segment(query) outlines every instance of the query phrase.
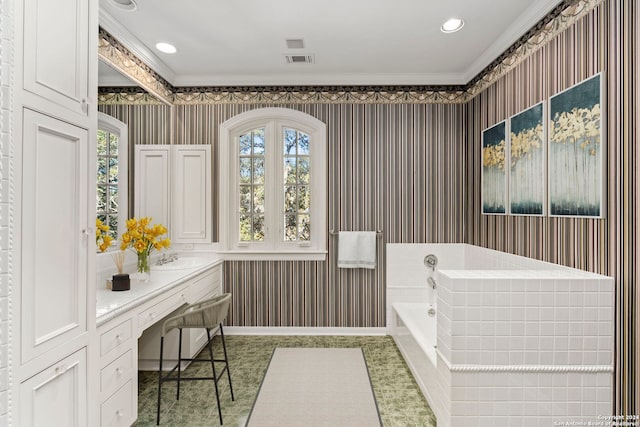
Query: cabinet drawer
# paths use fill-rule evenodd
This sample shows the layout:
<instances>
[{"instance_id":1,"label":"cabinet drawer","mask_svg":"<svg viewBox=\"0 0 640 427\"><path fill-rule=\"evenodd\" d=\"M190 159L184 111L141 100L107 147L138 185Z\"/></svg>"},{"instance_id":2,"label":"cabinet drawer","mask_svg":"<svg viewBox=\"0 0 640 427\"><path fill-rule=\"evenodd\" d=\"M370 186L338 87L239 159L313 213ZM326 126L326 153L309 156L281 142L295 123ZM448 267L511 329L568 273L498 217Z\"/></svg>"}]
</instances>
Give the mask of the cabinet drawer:
<instances>
[{"instance_id":1,"label":"cabinet drawer","mask_svg":"<svg viewBox=\"0 0 640 427\"><path fill-rule=\"evenodd\" d=\"M129 319L101 335L100 342L100 352L101 356L104 356L131 338L132 334L132 321Z\"/></svg>"},{"instance_id":2,"label":"cabinet drawer","mask_svg":"<svg viewBox=\"0 0 640 427\"><path fill-rule=\"evenodd\" d=\"M220 276L219 271L219 267L216 267L214 270L208 273L204 276L196 280L191 286L189 290L190 298L190 303L196 302L205 299L204 297L219 288L220 288L221 284Z\"/></svg>"},{"instance_id":3,"label":"cabinet drawer","mask_svg":"<svg viewBox=\"0 0 640 427\"><path fill-rule=\"evenodd\" d=\"M133 411L133 406L135 402L132 393L132 381L128 381L127 383L101 405L100 413L101 421L101 427L111 427L130 426L135 419L135 414Z\"/></svg>"},{"instance_id":4,"label":"cabinet drawer","mask_svg":"<svg viewBox=\"0 0 640 427\"><path fill-rule=\"evenodd\" d=\"M107 393L117 389L125 383L126 381L131 379L132 375L133 359L133 354L132 350L129 350L101 370L100 392Z\"/></svg>"},{"instance_id":5,"label":"cabinet drawer","mask_svg":"<svg viewBox=\"0 0 640 427\"><path fill-rule=\"evenodd\" d=\"M158 322L164 317L179 307L187 302L186 293L184 288L182 288L169 297L147 309L138 315L138 329L143 330L157 322Z\"/></svg>"}]
</instances>

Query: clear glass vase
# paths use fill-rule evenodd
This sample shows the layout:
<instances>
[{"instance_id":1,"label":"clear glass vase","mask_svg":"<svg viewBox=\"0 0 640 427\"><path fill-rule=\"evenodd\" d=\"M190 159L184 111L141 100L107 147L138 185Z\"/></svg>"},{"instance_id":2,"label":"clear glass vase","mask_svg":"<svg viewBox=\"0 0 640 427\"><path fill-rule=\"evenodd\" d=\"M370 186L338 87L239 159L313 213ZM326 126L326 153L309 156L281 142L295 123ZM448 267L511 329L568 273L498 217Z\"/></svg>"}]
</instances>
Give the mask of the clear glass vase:
<instances>
[{"instance_id":1,"label":"clear glass vase","mask_svg":"<svg viewBox=\"0 0 640 427\"><path fill-rule=\"evenodd\" d=\"M150 271L149 254L146 250L137 254L137 272L132 278L139 280L148 280L150 276Z\"/></svg>"}]
</instances>

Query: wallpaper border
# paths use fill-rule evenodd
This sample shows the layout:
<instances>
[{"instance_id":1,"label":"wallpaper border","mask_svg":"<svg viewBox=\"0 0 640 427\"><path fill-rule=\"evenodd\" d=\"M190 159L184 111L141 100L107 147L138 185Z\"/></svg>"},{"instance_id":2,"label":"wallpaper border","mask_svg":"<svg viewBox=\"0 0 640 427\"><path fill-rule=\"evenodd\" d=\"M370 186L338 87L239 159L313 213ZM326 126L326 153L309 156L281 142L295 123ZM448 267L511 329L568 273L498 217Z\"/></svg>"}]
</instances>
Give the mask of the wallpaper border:
<instances>
[{"instance_id":1,"label":"wallpaper border","mask_svg":"<svg viewBox=\"0 0 640 427\"><path fill-rule=\"evenodd\" d=\"M99 103L106 105L131 104L136 105L156 104L162 102L173 105L216 104L259 104L268 103L277 105L288 104L381 104L466 103L516 66L533 53L603 2L605 0L564 0L496 59L465 85L387 86L285 86L227 87L174 87L144 63L105 30L100 27L99 40L99 54L101 58L142 86L148 93L139 88L126 88L104 87L99 89Z\"/></svg>"}]
</instances>

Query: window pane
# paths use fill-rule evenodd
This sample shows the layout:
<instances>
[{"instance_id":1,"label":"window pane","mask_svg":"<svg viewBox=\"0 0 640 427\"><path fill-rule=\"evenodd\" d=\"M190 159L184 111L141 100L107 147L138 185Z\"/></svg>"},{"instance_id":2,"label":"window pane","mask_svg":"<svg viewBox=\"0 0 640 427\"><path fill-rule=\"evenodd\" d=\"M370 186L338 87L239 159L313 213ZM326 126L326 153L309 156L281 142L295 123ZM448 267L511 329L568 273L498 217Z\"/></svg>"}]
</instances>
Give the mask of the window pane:
<instances>
[{"instance_id":1,"label":"window pane","mask_svg":"<svg viewBox=\"0 0 640 427\"><path fill-rule=\"evenodd\" d=\"M285 215L284 220L284 231L285 229L284 238L285 241L297 241L297 232L296 215Z\"/></svg>"},{"instance_id":2,"label":"window pane","mask_svg":"<svg viewBox=\"0 0 640 427\"><path fill-rule=\"evenodd\" d=\"M298 207L297 212L308 212L310 207L310 192L308 186L298 186Z\"/></svg>"},{"instance_id":3,"label":"window pane","mask_svg":"<svg viewBox=\"0 0 640 427\"><path fill-rule=\"evenodd\" d=\"M300 241L309 241L311 236L310 231L310 217L308 214L298 215L298 233Z\"/></svg>"},{"instance_id":4,"label":"window pane","mask_svg":"<svg viewBox=\"0 0 640 427\"><path fill-rule=\"evenodd\" d=\"M251 182L251 158L240 158L240 183L245 184L250 184Z\"/></svg>"},{"instance_id":5,"label":"window pane","mask_svg":"<svg viewBox=\"0 0 640 427\"><path fill-rule=\"evenodd\" d=\"M299 132L298 135L298 154L301 155L309 155L310 153L309 148L310 142L309 135Z\"/></svg>"},{"instance_id":6,"label":"window pane","mask_svg":"<svg viewBox=\"0 0 640 427\"><path fill-rule=\"evenodd\" d=\"M285 157L284 162L284 177L285 183L289 183L294 184L297 182L296 173L296 157Z\"/></svg>"},{"instance_id":7,"label":"window pane","mask_svg":"<svg viewBox=\"0 0 640 427\"><path fill-rule=\"evenodd\" d=\"M285 186L284 191L284 212L296 212L296 186Z\"/></svg>"},{"instance_id":8,"label":"window pane","mask_svg":"<svg viewBox=\"0 0 640 427\"><path fill-rule=\"evenodd\" d=\"M298 157L298 182L302 184L310 184L310 161L309 157Z\"/></svg>"},{"instance_id":9,"label":"window pane","mask_svg":"<svg viewBox=\"0 0 640 427\"><path fill-rule=\"evenodd\" d=\"M251 134L249 133L250 134L241 135L239 139L240 143L239 151L240 155L250 155L251 153Z\"/></svg>"},{"instance_id":10,"label":"window pane","mask_svg":"<svg viewBox=\"0 0 640 427\"><path fill-rule=\"evenodd\" d=\"M239 211L243 213L250 212L251 210L251 187L246 185L241 185L240 190Z\"/></svg>"},{"instance_id":11,"label":"window pane","mask_svg":"<svg viewBox=\"0 0 640 427\"><path fill-rule=\"evenodd\" d=\"M240 241L251 241L252 230L251 229L251 215L240 215Z\"/></svg>"},{"instance_id":12,"label":"window pane","mask_svg":"<svg viewBox=\"0 0 640 427\"><path fill-rule=\"evenodd\" d=\"M110 134L109 143L109 154L113 156L117 156L118 154L118 147L119 139L118 135Z\"/></svg>"},{"instance_id":13,"label":"window pane","mask_svg":"<svg viewBox=\"0 0 640 427\"><path fill-rule=\"evenodd\" d=\"M107 181L107 159L105 158L98 158L97 161L97 174L96 179L97 183L106 183Z\"/></svg>"},{"instance_id":14,"label":"window pane","mask_svg":"<svg viewBox=\"0 0 640 427\"><path fill-rule=\"evenodd\" d=\"M265 237L264 224L264 215L253 215L253 241L264 241Z\"/></svg>"},{"instance_id":15,"label":"window pane","mask_svg":"<svg viewBox=\"0 0 640 427\"><path fill-rule=\"evenodd\" d=\"M109 213L113 213L117 214L118 210L118 190L117 186L108 186L108 209Z\"/></svg>"},{"instance_id":16,"label":"window pane","mask_svg":"<svg viewBox=\"0 0 640 427\"><path fill-rule=\"evenodd\" d=\"M96 198L96 208L98 212L104 212L106 211L107 201L107 194L106 187L104 186L99 186L97 187Z\"/></svg>"},{"instance_id":17,"label":"window pane","mask_svg":"<svg viewBox=\"0 0 640 427\"><path fill-rule=\"evenodd\" d=\"M102 130L98 130L97 135L97 151L98 155L103 155L101 156L107 155L107 134L106 132Z\"/></svg>"},{"instance_id":18,"label":"window pane","mask_svg":"<svg viewBox=\"0 0 640 427\"><path fill-rule=\"evenodd\" d=\"M265 172L264 163L264 158L253 158L253 184L264 184L264 176Z\"/></svg>"},{"instance_id":19,"label":"window pane","mask_svg":"<svg viewBox=\"0 0 640 427\"><path fill-rule=\"evenodd\" d=\"M265 191L265 187L263 186L254 186L254 212L257 213L264 213Z\"/></svg>"},{"instance_id":20,"label":"window pane","mask_svg":"<svg viewBox=\"0 0 640 427\"><path fill-rule=\"evenodd\" d=\"M284 154L295 155L296 153L296 147L297 131L290 129L284 129L284 145L283 143L284 150Z\"/></svg>"},{"instance_id":21,"label":"window pane","mask_svg":"<svg viewBox=\"0 0 640 427\"><path fill-rule=\"evenodd\" d=\"M265 147L264 134L265 130L263 129L258 129L253 132L253 154L264 155L265 151Z\"/></svg>"},{"instance_id":22,"label":"window pane","mask_svg":"<svg viewBox=\"0 0 640 427\"><path fill-rule=\"evenodd\" d=\"M118 159L116 158L109 158L109 182L112 183L117 184L118 182Z\"/></svg>"},{"instance_id":23,"label":"window pane","mask_svg":"<svg viewBox=\"0 0 640 427\"><path fill-rule=\"evenodd\" d=\"M108 217L107 224L110 228L109 233L114 239L117 239L118 233L118 219L117 215L109 215Z\"/></svg>"}]
</instances>

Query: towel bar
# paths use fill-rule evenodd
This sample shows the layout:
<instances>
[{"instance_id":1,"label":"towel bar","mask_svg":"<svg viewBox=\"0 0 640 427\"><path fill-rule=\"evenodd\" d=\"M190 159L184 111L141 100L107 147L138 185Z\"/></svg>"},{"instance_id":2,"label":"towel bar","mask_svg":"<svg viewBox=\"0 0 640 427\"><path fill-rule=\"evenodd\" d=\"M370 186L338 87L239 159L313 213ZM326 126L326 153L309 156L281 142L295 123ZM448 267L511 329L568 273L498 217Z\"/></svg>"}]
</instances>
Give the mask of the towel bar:
<instances>
[{"instance_id":1,"label":"towel bar","mask_svg":"<svg viewBox=\"0 0 640 427\"><path fill-rule=\"evenodd\" d=\"M330 235L337 236L335 235L339 235L339 232L337 232L334 230L330 230ZM376 233L378 237L383 235L383 234L382 230L377 230Z\"/></svg>"}]
</instances>

